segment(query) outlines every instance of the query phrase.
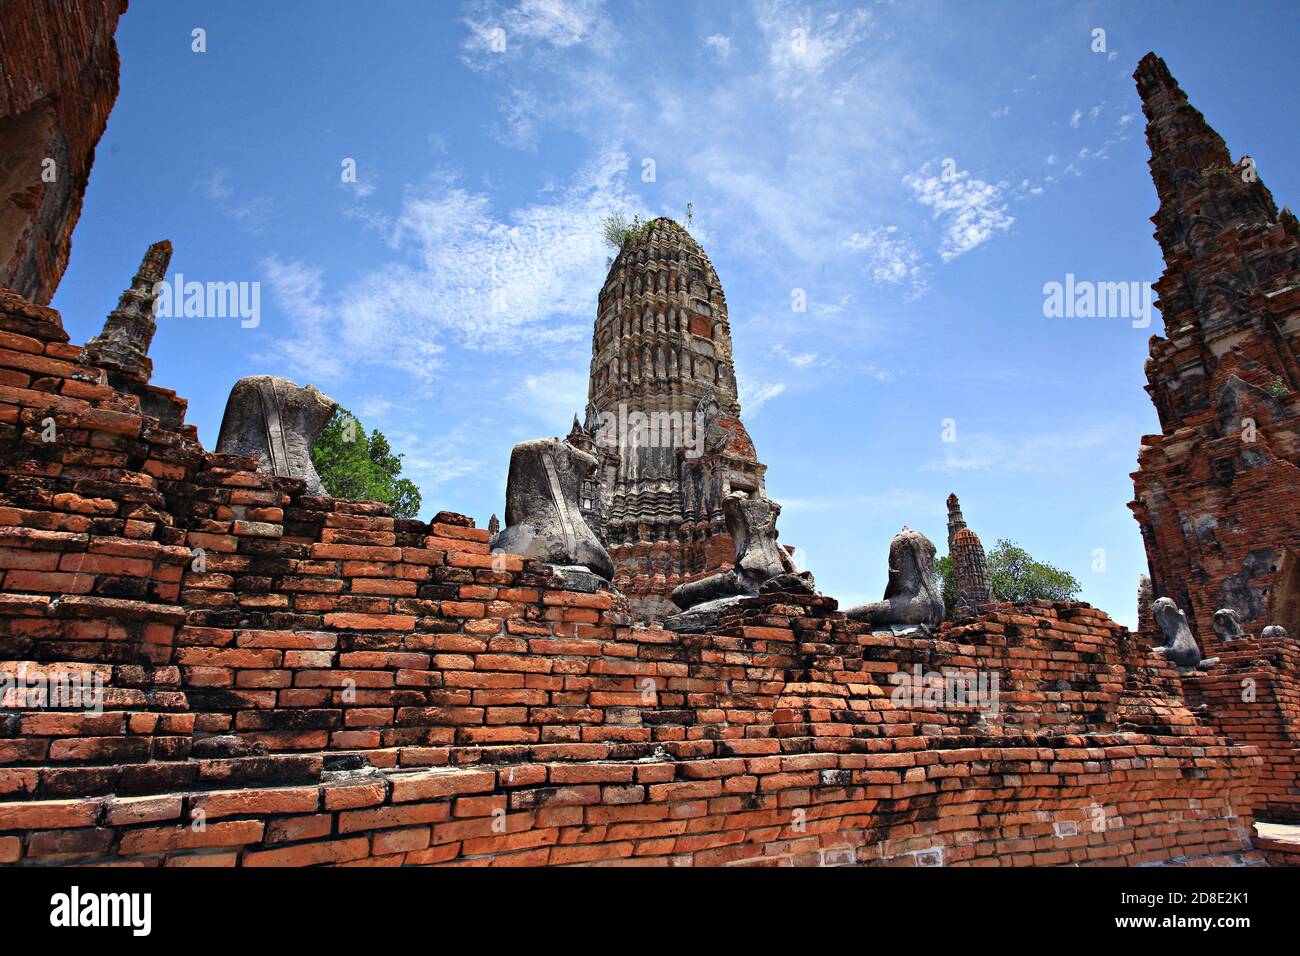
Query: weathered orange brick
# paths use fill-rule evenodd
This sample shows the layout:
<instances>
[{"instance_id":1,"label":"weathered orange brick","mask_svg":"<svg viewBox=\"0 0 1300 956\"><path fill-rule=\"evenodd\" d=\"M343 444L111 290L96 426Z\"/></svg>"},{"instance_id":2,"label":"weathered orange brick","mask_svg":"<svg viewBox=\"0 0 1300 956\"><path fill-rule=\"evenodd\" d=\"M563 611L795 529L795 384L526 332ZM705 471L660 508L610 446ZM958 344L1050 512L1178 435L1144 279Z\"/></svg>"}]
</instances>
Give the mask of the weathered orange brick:
<instances>
[{"instance_id":1,"label":"weathered orange brick","mask_svg":"<svg viewBox=\"0 0 1300 956\"><path fill-rule=\"evenodd\" d=\"M361 859L369 855L369 841L364 837L349 838L301 844L281 849L245 852L242 862L244 866L262 867L271 866L283 867L320 865Z\"/></svg>"}]
</instances>

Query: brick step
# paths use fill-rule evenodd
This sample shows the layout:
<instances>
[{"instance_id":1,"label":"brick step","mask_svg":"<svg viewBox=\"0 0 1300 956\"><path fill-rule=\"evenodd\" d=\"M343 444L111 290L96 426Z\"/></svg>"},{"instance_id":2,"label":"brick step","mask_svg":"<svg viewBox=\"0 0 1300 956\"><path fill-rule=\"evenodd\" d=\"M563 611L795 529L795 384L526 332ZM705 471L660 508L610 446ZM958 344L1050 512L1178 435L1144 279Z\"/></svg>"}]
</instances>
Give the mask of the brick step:
<instances>
[{"instance_id":1,"label":"brick step","mask_svg":"<svg viewBox=\"0 0 1300 956\"><path fill-rule=\"evenodd\" d=\"M173 792L178 790L217 789L317 783L327 769L351 770L366 766L364 758L353 755L296 754L292 755L261 755L121 763L101 766L58 767L47 765L39 767L0 767L0 809L9 801L64 799L74 797L110 795L133 796Z\"/></svg>"}]
</instances>

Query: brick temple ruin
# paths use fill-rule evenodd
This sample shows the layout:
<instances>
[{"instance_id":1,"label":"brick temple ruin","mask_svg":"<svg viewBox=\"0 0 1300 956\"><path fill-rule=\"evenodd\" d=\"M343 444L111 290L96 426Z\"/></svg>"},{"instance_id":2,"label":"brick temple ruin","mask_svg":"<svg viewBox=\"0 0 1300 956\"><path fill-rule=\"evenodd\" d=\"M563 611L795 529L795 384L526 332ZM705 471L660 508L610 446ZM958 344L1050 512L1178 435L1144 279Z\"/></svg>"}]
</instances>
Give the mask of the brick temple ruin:
<instances>
[{"instance_id":1,"label":"brick temple ruin","mask_svg":"<svg viewBox=\"0 0 1300 956\"><path fill-rule=\"evenodd\" d=\"M1162 59L1148 53L1134 73L1147 121L1150 167L1161 206L1152 218L1167 267L1155 286L1166 334L1152 337L1145 372L1163 433L1142 438L1132 508L1141 528L1149 564L1151 597L1167 596L1186 612L1189 625L1207 653L1221 655L1219 667L1184 679L1189 700L1211 705L1225 734L1257 745L1267 758L1258 801L1269 818L1300 823L1300 704L1295 685L1300 608L1300 225L1289 209L1280 211L1249 158L1233 161L1224 141L1189 102Z\"/></svg>"},{"instance_id":2,"label":"brick temple ruin","mask_svg":"<svg viewBox=\"0 0 1300 956\"><path fill-rule=\"evenodd\" d=\"M1300 633L1300 433L1300 229L1290 210L1280 212L1252 164L1233 161L1223 140L1189 102L1161 59L1148 54L1137 71L1160 208L1152 219L1167 266L1156 286L1166 334L1152 337L1145 375L1163 433L1143 438L1132 507L1141 527L1155 596L1170 595L1187 611L1198 637L1210 639L1214 612L1228 606L1251 628L1277 623L1293 635Z\"/></svg>"},{"instance_id":3,"label":"brick temple ruin","mask_svg":"<svg viewBox=\"0 0 1300 956\"><path fill-rule=\"evenodd\" d=\"M991 604L982 547L952 499L949 532L960 561L962 609L953 623L934 619L929 541L906 529L891 542L887 600L845 611L787 563L757 459L739 422L725 306L715 272L679 225L660 219L622 251L600 296L589 418L569 438L522 443L512 455L505 527L494 536L542 558L513 553L467 517L442 511L429 522L392 517L384 506L311 494L301 455L330 400L281 380L244 380L232 393L222 445L264 433L267 447L229 455L203 448L180 395L154 382L146 351L154 332L147 279L165 265L168 246L153 246L92 344L73 345L47 302L58 270L35 273L34 288L0 294L0 863L170 866L644 864L986 866L1073 864L1259 864L1296 858L1286 845L1256 838L1252 822L1292 800L1298 662L1293 633L1265 635L1247 615L1210 619L1169 599L1197 586L1154 558L1152 612L1166 641L1125 629L1084 603ZM610 452L595 439L600 416L622 402L693 414L704 405L720 436L699 458ZM1188 122L1164 70L1145 59L1139 75L1157 147ZM1182 429L1210 428L1217 419L1180 404L1196 375L1183 386L1152 387ZM1188 346L1165 369L1200 360L1210 378L1226 352L1193 325ZM1249 344L1254 314L1242 320L1240 377L1252 383L1272 352ZM1278 418L1260 418L1269 448L1285 447ZM1167 454L1201 439L1171 430L1158 445ZM1252 250L1272 243L1269 225L1236 239ZM1275 278L1248 300L1261 306L1281 294ZM1280 547L1281 536L1258 525L1256 547ZM71 692L93 693L97 709L72 706ZM1211 660L1203 660L1187 622L1193 618ZM31 242L58 225L33 218ZM1169 324L1175 344L1192 313ZM1162 472L1170 497L1183 487Z\"/></svg>"},{"instance_id":4,"label":"brick temple ruin","mask_svg":"<svg viewBox=\"0 0 1300 956\"><path fill-rule=\"evenodd\" d=\"M681 225L662 217L650 222L618 252L600 293L593 342L588 405L584 424L575 423L571 441L598 454L599 470L581 501L584 516L606 543L615 566L614 584L627 596L629 607L639 618L648 619L674 611L669 595L678 586L731 565L735 546L725 526L722 501L733 490L763 496L765 466L758 461L754 446L741 421L726 303L719 278L704 251Z\"/></svg>"}]
</instances>

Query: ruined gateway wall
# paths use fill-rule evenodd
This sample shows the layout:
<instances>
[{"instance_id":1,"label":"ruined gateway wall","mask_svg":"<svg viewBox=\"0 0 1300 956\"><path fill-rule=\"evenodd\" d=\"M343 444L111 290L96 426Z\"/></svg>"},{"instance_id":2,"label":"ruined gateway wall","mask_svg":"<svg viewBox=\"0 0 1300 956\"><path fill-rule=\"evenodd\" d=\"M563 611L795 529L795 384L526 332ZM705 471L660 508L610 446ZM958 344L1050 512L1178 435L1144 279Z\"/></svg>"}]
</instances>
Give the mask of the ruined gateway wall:
<instances>
[{"instance_id":1,"label":"ruined gateway wall","mask_svg":"<svg viewBox=\"0 0 1300 956\"><path fill-rule=\"evenodd\" d=\"M0 710L0 863L26 865L67 861L167 865L652 863L974 865L1264 861L1250 843L1252 786L1262 761L1253 748L1234 746L1185 707L1176 673L1100 612L1082 604L1003 605L926 640L848 622L828 598L772 594L750 600L711 634L683 635L632 625L620 594L567 592L544 565L488 554L484 533L462 517L441 513L432 524L392 518L376 505L302 496L300 483L250 472L248 460L204 453L191 426L166 428L76 359L55 312L0 293L0 670L95 671L106 683L105 711ZM971 707L934 710L891 698L890 675L917 666L930 671L973 669L999 673L1001 710L985 719ZM204 549L206 570L193 571L194 548Z\"/></svg>"},{"instance_id":2,"label":"ruined gateway wall","mask_svg":"<svg viewBox=\"0 0 1300 956\"><path fill-rule=\"evenodd\" d=\"M1300 652L1293 638L1247 638L1231 646L1218 643L1207 652L1219 656L1219 663L1208 671L1182 678L1190 705L1204 704L1215 729L1239 743L1255 747L1265 761L1252 798L1255 815L1262 819L1282 823L1300 823Z\"/></svg>"}]
</instances>

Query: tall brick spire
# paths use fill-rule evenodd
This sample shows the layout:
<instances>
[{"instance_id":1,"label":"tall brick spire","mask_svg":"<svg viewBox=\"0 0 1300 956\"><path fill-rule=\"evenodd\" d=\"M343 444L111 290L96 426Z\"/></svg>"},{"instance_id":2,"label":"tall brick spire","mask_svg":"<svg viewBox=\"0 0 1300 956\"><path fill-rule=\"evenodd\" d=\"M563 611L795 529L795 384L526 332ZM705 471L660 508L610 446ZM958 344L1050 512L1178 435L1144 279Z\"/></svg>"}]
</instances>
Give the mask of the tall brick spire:
<instances>
[{"instance_id":1,"label":"tall brick spire","mask_svg":"<svg viewBox=\"0 0 1300 956\"><path fill-rule=\"evenodd\" d=\"M954 609L956 616L973 615L980 605L990 603L994 598L985 551L977 534L967 527L956 493L952 493L947 497L949 554L952 562L953 586L956 595Z\"/></svg>"},{"instance_id":2,"label":"tall brick spire","mask_svg":"<svg viewBox=\"0 0 1300 956\"><path fill-rule=\"evenodd\" d=\"M1256 632L1266 624L1300 625L1300 389L1300 229L1289 210L1279 213L1252 160L1233 161L1224 141L1189 102L1162 59L1148 53L1134 74L1147 122L1151 173L1161 205L1152 219L1167 267L1155 285L1166 335L1152 335L1145 373L1163 434L1143 437L1131 508L1139 522L1147 552L1153 596L1174 598L1203 642L1212 634L1212 614L1221 607L1235 608L1247 629Z\"/></svg>"},{"instance_id":3,"label":"tall brick spire","mask_svg":"<svg viewBox=\"0 0 1300 956\"><path fill-rule=\"evenodd\" d=\"M725 526L721 500L732 490L764 494L764 469L741 422L727 308L720 281L705 252L679 223L662 217L648 223L622 247L600 292L594 333L585 435L595 437L600 464L599 491L583 514L607 544L616 566L615 582L628 596L633 611L644 617L673 610L667 596L676 585L731 565L735 549ZM570 441L585 440L575 431Z\"/></svg>"},{"instance_id":4,"label":"tall brick spire","mask_svg":"<svg viewBox=\"0 0 1300 956\"><path fill-rule=\"evenodd\" d=\"M85 345L81 358L82 362L106 368L113 375L140 382L148 382L152 372L152 363L147 354L156 330L156 322L153 314L157 299L156 286L163 281L172 255L172 244L166 240L150 245L131 284L120 296L118 305L108 316L102 331Z\"/></svg>"},{"instance_id":5,"label":"tall brick spire","mask_svg":"<svg viewBox=\"0 0 1300 956\"><path fill-rule=\"evenodd\" d=\"M1151 155L1149 165L1161 204L1155 217L1156 235L1167 261L1189 251L1196 256L1226 229L1264 229L1279 222L1279 215L1272 196L1248 157L1234 164L1224 139L1208 124L1199 110L1192 106L1162 59L1149 52L1141 61L1134 75L1148 122L1146 132ZM1171 318L1165 309L1166 323Z\"/></svg>"}]
</instances>

